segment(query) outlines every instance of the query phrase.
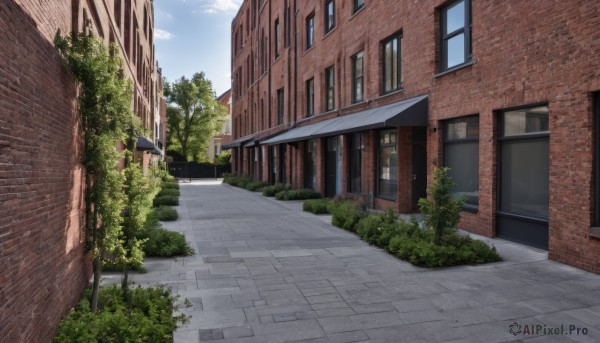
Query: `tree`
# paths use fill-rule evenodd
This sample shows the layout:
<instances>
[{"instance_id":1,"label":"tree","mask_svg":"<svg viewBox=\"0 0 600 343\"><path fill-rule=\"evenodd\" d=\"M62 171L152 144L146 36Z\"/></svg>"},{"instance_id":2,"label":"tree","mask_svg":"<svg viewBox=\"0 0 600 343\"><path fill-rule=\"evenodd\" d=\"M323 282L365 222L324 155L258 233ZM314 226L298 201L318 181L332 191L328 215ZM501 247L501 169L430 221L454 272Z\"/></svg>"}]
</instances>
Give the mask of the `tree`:
<instances>
[{"instance_id":1,"label":"tree","mask_svg":"<svg viewBox=\"0 0 600 343\"><path fill-rule=\"evenodd\" d=\"M446 232L455 230L460 218L460 212L465 201L465 196L458 199L452 197L451 191L456 185L448 174L448 167L436 167L434 171L434 182L427 190L430 199L424 198L419 200L418 204L424 216L424 221L425 225L433 229L435 233L435 244L440 246Z\"/></svg>"},{"instance_id":2,"label":"tree","mask_svg":"<svg viewBox=\"0 0 600 343\"><path fill-rule=\"evenodd\" d=\"M204 158L209 139L221 130L227 114L227 109L216 101L212 87L212 83L206 79L204 73L200 72L193 75L192 80L182 77L172 84L165 83L164 94L169 105L167 109L167 124L170 132L169 143L169 149L176 151L185 157L187 161L197 161Z\"/></svg>"}]
</instances>

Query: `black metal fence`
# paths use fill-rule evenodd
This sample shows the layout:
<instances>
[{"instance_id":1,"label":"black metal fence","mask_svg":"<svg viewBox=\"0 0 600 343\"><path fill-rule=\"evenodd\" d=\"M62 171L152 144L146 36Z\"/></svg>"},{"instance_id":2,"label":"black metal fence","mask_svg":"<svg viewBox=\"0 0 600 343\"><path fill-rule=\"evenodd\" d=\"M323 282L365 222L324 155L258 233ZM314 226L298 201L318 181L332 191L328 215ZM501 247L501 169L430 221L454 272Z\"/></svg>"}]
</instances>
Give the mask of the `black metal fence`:
<instances>
[{"instance_id":1,"label":"black metal fence","mask_svg":"<svg viewBox=\"0 0 600 343\"><path fill-rule=\"evenodd\" d=\"M223 165L217 165L208 163L180 162L174 161L169 163L168 167L170 175L179 178L222 178L224 173L231 173L231 164Z\"/></svg>"}]
</instances>

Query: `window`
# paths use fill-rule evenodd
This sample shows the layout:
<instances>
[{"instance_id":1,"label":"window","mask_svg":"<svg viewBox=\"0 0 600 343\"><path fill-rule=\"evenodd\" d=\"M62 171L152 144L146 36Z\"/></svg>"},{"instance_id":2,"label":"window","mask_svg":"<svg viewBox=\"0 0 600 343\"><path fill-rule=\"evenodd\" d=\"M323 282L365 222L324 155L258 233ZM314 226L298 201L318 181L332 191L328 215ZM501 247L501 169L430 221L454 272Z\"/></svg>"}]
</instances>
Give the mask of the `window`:
<instances>
[{"instance_id":1,"label":"window","mask_svg":"<svg viewBox=\"0 0 600 343\"><path fill-rule=\"evenodd\" d=\"M314 14L311 14L308 18L306 22L306 48L307 50L314 46Z\"/></svg>"},{"instance_id":2,"label":"window","mask_svg":"<svg viewBox=\"0 0 600 343\"><path fill-rule=\"evenodd\" d=\"M314 115L314 78L307 81L306 82L306 107L307 105L306 113L306 117L310 117Z\"/></svg>"},{"instance_id":3,"label":"window","mask_svg":"<svg viewBox=\"0 0 600 343\"><path fill-rule=\"evenodd\" d=\"M377 169L378 169L378 196L384 198L392 200L396 200L397 194L397 176L398 172L397 141L397 130L392 129L390 130L383 130L379 132L379 145Z\"/></svg>"},{"instance_id":4,"label":"window","mask_svg":"<svg viewBox=\"0 0 600 343\"><path fill-rule=\"evenodd\" d=\"M471 21L470 0L461 0L453 2L449 5L441 9L441 71L447 70L468 62L471 60Z\"/></svg>"},{"instance_id":5,"label":"window","mask_svg":"<svg viewBox=\"0 0 600 343\"><path fill-rule=\"evenodd\" d=\"M277 91L277 113L278 115L277 120L277 124L279 125L283 124L284 112L284 89L282 88Z\"/></svg>"},{"instance_id":6,"label":"window","mask_svg":"<svg viewBox=\"0 0 600 343\"><path fill-rule=\"evenodd\" d=\"M353 77L352 88L352 102L354 103L359 102L364 100L364 52L360 52L352 57L352 73Z\"/></svg>"},{"instance_id":7,"label":"window","mask_svg":"<svg viewBox=\"0 0 600 343\"><path fill-rule=\"evenodd\" d=\"M401 87L402 80L401 59L401 49L402 37L400 34L396 34L383 43L383 79L383 93L386 93L397 90Z\"/></svg>"},{"instance_id":8,"label":"window","mask_svg":"<svg viewBox=\"0 0 600 343\"><path fill-rule=\"evenodd\" d=\"M334 98L335 94L335 88L334 84L335 80L334 73L334 68L333 66L326 69L325 73L326 93L326 110L329 111L333 110L335 107L335 102Z\"/></svg>"},{"instance_id":9,"label":"window","mask_svg":"<svg viewBox=\"0 0 600 343\"><path fill-rule=\"evenodd\" d=\"M595 186L594 195L595 193L594 201L595 205L594 212L594 217L593 226L600 226L600 91L594 95L595 105L595 139L594 166Z\"/></svg>"},{"instance_id":10,"label":"window","mask_svg":"<svg viewBox=\"0 0 600 343\"><path fill-rule=\"evenodd\" d=\"M349 162L350 168L349 189L351 193L361 193L361 182L362 160L362 155L364 148L364 141L362 133L355 133L350 136L350 151Z\"/></svg>"},{"instance_id":11,"label":"window","mask_svg":"<svg viewBox=\"0 0 600 343\"><path fill-rule=\"evenodd\" d=\"M450 169L448 174L457 185L452 192L454 198L466 197L465 207L472 207L476 208L478 206L479 186L479 116L471 116L446 121L444 127L444 165Z\"/></svg>"},{"instance_id":12,"label":"window","mask_svg":"<svg viewBox=\"0 0 600 343\"><path fill-rule=\"evenodd\" d=\"M275 22L274 33L275 39L274 37L274 42L275 58L278 58L280 54L280 50L279 49L280 45L279 43L279 39L280 33L279 35L280 30L279 25L279 19L276 19Z\"/></svg>"},{"instance_id":13,"label":"window","mask_svg":"<svg viewBox=\"0 0 600 343\"><path fill-rule=\"evenodd\" d=\"M353 0L354 6L354 13L355 13L364 7L364 0Z\"/></svg>"},{"instance_id":14,"label":"window","mask_svg":"<svg viewBox=\"0 0 600 343\"><path fill-rule=\"evenodd\" d=\"M305 166L306 166L305 179L305 188L316 190L317 161L317 143L315 139L306 142L306 148L305 157L306 161Z\"/></svg>"},{"instance_id":15,"label":"window","mask_svg":"<svg viewBox=\"0 0 600 343\"><path fill-rule=\"evenodd\" d=\"M327 33L331 31L335 26L335 5L334 0L327 0L325 4L325 33Z\"/></svg>"}]
</instances>

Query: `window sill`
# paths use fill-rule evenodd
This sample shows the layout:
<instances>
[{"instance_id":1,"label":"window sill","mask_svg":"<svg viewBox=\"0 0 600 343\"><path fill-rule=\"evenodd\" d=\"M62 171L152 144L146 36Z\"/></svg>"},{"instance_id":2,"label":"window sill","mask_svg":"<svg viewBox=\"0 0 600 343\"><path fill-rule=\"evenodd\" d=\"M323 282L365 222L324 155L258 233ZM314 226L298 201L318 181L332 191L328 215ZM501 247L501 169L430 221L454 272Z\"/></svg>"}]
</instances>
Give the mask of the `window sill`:
<instances>
[{"instance_id":1,"label":"window sill","mask_svg":"<svg viewBox=\"0 0 600 343\"><path fill-rule=\"evenodd\" d=\"M600 239L600 227L591 227L589 231L589 236L592 238L596 239Z\"/></svg>"},{"instance_id":2,"label":"window sill","mask_svg":"<svg viewBox=\"0 0 600 343\"><path fill-rule=\"evenodd\" d=\"M390 196L390 198L383 196L379 195L374 197L377 199L379 199L387 201L396 202L397 202L397 198L391 198Z\"/></svg>"},{"instance_id":3,"label":"window sill","mask_svg":"<svg viewBox=\"0 0 600 343\"><path fill-rule=\"evenodd\" d=\"M353 13L349 19L350 20L351 20L365 9L366 6L364 4L362 7L355 11Z\"/></svg>"},{"instance_id":4,"label":"window sill","mask_svg":"<svg viewBox=\"0 0 600 343\"><path fill-rule=\"evenodd\" d=\"M306 49L303 53L303 56L314 50L315 46L315 44L313 44L310 48Z\"/></svg>"},{"instance_id":5,"label":"window sill","mask_svg":"<svg viewBox=\"0 0 600 343\"><path fill-rule=\"evenodd\" d=\"M436 78L449 74L454 72L471 66L475 64L475 62L476 61L472 60L470 61L454 67L450 69L448 69L444 71L434 75L433 77Z\"/></svg>"},{"instance_id":6,"label":"window sill","mask_svg":"<svg viewBox=\"0 0 600 343\"><path fill-rule=\"evenodd\" d=\"M324 38L323 36L322 41L324 40L332 34L332 33L336 31L337 27L337 25L335 26L330 30L326 32L325 33Z\"/></svg>"},{"instance_id":7,"label":"window sill","mask_svg":"<svg viewBox=\"0 0 600 343\"><path fill-rule=\"evenodd\" d=\"M464 204L461 211L464 212L474 213L477 214L479 209L477 205Z\"/></svg>"},{"instance_id":8,"label":"window sill","mask_svg":"<svg viewBox=\"0 0 600 343\"><path fill-rule=\"evenodd\" d=\"M390 96L391 96L402 93L406 90L403 88L398 88L398 89L390 91L383 93L374 99L375 100L376 100Z\"/></svg>"}]
</instances>

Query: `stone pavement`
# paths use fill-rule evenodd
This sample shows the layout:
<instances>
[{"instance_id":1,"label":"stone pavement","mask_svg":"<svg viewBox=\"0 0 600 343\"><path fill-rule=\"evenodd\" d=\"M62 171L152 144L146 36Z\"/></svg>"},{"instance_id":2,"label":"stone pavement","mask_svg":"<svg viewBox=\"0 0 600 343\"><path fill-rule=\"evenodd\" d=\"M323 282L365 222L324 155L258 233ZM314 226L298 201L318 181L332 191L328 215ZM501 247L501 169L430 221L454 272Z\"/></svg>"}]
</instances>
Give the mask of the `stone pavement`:
<instances>
[{"instance_id":1,"label":"stone pavement","mask_svg":"<svg viewBox=\"0 0 600 343\"><path fill-rule=\"evenodd\" d=\"M275 342L529 342L600 342L600 276L592 274L548 260L545 252L497 239L491 240L505 260L494 264L436 269L417 268L359 240L356 236L330 225L330 216L318 216L300 211L301 202L282 202L214 181L194 181L182 184L179 211L181 220L164 225L170 229L184 233L197 252L196 256L173 259L148 259L145 265L149 273L133 275L133 281L143 285L159 283L167 284L178 294L190 300L194 306L183 311L191 316L189 325L179 328L174 335L174 342L262 343ZM118 282L119 275L109 273L103 282ZM511 325L522 332L514 335L508 330ZM548 331L556 328L563 334L550 335Z\"/></svg>"}]
</instances>

